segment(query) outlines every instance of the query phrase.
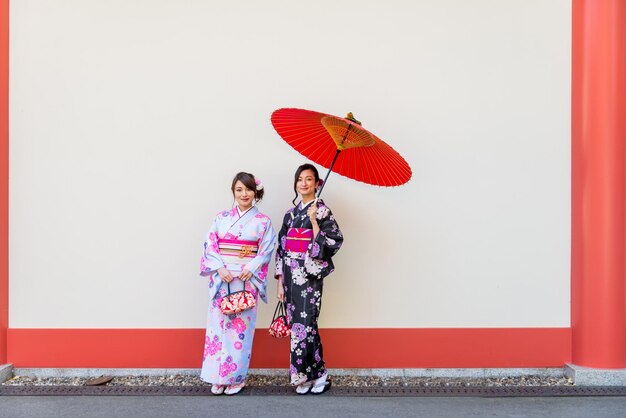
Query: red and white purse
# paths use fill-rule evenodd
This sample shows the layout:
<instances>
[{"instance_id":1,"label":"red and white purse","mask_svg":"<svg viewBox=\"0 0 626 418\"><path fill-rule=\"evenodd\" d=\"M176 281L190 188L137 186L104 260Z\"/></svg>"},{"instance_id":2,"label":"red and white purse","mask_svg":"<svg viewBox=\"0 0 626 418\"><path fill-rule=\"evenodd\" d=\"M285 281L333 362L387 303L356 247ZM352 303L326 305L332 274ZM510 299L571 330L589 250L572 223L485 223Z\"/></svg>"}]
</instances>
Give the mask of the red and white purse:
<instances>
[{"instance_id":1,"label":"red and white purse","mask_svg":"<svg viewBox=\"0 0 626 418\"><path fill-rule=\"evenodd\" d=\"M244 285L244 289L242 290L230 293L230 285L228 282L228 294L222 298L220 305L221 311L226 315L230 315L239 313L252 308L257 304L253 294L245 289L245 282Z\"/></svg>"},{"instance_id":2,"label":"red and white purse","mask_svg":"<svg viewBox=\"0 0 626 418\"><path fill-rule=\"evenodd\" d=\"M272 322L268 330L271 336L278 338L282 338L286 337L290 335L290 330L291 326L289 322L286 314L287 310L285 302L279 301L274 313Z\"/></svg>"}]
</instances>

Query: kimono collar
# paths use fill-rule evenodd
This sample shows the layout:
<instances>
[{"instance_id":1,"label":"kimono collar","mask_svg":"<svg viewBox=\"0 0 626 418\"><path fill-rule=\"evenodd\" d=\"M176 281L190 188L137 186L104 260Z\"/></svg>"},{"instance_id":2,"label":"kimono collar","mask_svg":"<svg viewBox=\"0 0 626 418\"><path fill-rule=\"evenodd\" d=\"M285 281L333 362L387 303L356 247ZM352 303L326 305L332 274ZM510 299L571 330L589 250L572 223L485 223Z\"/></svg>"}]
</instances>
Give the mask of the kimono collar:
<instances>
[{"instance_id":1,"label":"kimono collar","mask_svg":"<svg viewBox=\"0 0 626 418\"><path fill-rule=\"evenodd\" d=\"M299 210L303 210L304 209L316 200L314 199L305 204L301 201L299 205Z\"/></svg>"},{"instance_id":2,"label":"kimono collar","mask_svg":"<svg viewBox=\"0 0 626 418\"><path fill-rule=\"evenodd\" d=\"M230 213L231 219L231 225L229 230L233 228L237 224L244 225L249 221L255 217L259 212L258 207L254 206L243 214L240 218L239 214L238 209L235 205L232 209Z\"/></svg>"},{"instance_id":3,"label":"kimono collar","mask_svg":"<svg viewBox=\"0 0 626 418\"><path fill-rule=\"evenodd\" d=\"M241 217L251 210L252 210L253 206L252 206L245 211L241 211L241 210L237 204L236 203L235 207L237 211L238 216Z\"/></svg>"},{"instance_id":4,"label":"kimono collar","mask_svg":"<svg viewBox=\"0 0 626 418\"><path fill-rule=\"evenodd\" d=\"M237 219L243 217L247 217L250 213L254 213L256 215L258 212L259 214L259 210L260 209L255 206L253 206L249 209L241 216L239 214L239 209L236 203L230 211L230 217L233 218Z\"/></svg>"},{"instance_id":5,"label":"kimono collar","mask_svg":"<svg viewBox=\"0 0 626 418\"><path fill-rule=\"evenodd\" d=\"M298 204L297 209L300 211L304 210L307 207L314 202L315 202L315 199L313 199L305 204L304 205L302 201ZM324 205L322 199L317 199L317 203L318 207Z\"/></svg>"}]
</instances>

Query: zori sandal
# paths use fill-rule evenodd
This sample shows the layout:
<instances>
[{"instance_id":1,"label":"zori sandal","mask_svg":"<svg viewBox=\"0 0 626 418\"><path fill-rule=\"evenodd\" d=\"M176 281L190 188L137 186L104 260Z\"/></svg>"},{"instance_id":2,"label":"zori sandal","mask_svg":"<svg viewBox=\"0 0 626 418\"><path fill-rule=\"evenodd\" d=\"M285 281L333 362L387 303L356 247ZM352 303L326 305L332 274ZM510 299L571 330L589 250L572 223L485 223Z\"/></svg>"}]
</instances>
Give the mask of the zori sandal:
<instances>
[{"instance_id":1,"label":"zori sandal","mask_svg":"<svg viewBox=\"0 0 626 418\"><path fill-rule=\"evenodd\" d=\"M311 389L311 393L314 395L318 395L322 394L326 392L331 388L332 384L332 380L329 379L324 381L317 385L314 385Z\"/></svg>"},{"instance_id":2,"label":"zori sandal","mask_svg":"<svg viewBox=\"0 0 626 418\"><path fill-rule=\"evenodd\" d=\"M299 395L303 395L307 394L311 390L312 384L312 382L306 382L301 384L296 387L296 393Z\"/></svg>"},{"instance_id":3,"label":"zori sandal","mask_svg":"<svg viewBox=\"0 0 626 418\"><path fill-rule=\"evenodd\" d=\"M226 386L214 384L211 387L211 393L214 395L220 395L224 393L225 387Z\"/></svg>"},{"instance_id":4,"label":"zori sandal","mask_svg":"<svg viewBox=\"0 0 626 418\"><path fill-rule=\"evenodd\" d=\"M230 396L235 395L240 392L246 387L245 382L241 382L243 383L228 386L224 392L225 395Z\"/></svg>"}]
</instances>

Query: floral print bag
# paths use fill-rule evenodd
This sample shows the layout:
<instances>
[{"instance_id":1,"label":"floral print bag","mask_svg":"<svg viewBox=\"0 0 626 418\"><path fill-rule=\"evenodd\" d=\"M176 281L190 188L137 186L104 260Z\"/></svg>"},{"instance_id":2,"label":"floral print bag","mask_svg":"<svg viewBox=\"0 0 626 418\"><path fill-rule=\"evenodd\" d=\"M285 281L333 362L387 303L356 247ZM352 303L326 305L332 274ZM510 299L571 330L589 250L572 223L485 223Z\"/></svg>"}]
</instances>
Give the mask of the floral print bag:
<instances>
[{"instance_id":1,"label":"floral print bag","mask_svg":"<svg viewBox=\"0 0 626 418\"><path fill-rule=\"evenodd\" d=\"M242 290L231 293L229 282L228 285L228 294L222 298L220 305L221 311L226 315L230 315L239 313L252 308L256 305L256 302L253 294L245 289L245 282Z\"/></svg>"},{"instance_id":2,"label":"floral print bag","mask_svg":"<svg viewBox=\"0 0 626 418\"><path fill-rule=\"evenodd\" d=\"M286 312L285 302L279 301L276 308L274 313L272 322L268 330L271 336L278 338L282 338L286 337L290 335L290 325L287 317Z\"/></svg>"}]
</instances>

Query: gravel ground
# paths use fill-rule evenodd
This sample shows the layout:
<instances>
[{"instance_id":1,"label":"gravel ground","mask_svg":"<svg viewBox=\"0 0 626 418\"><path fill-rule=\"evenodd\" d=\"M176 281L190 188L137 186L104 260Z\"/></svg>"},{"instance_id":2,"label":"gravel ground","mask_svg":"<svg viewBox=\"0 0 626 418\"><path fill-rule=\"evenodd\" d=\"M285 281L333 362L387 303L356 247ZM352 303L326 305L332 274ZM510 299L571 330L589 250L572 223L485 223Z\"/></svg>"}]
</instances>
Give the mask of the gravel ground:
<instances>
[{"instance_id":1,"label":"gravel ground","mask_svg":"<svg viewBox=\"0 0 626 418\"><path fill-rule=\"evenodd\" d=\"M407 377L345 376L331 376L334 385L341 387L446 387L473 386L485 387L504 386L556 386L575 385L572 381L564 377L526 376L491 378L451 378ZM198 376L180 375L172 375L168 376L118 376L108 383L109 386L198 386L207 385ZM16 376L2 384L13 386L79 386L84 385L88 378L37 378L21 376ZM248 386L288 386L288 376L275 376L249 375L247 381Z\"/></svg>"}]
</instances>

